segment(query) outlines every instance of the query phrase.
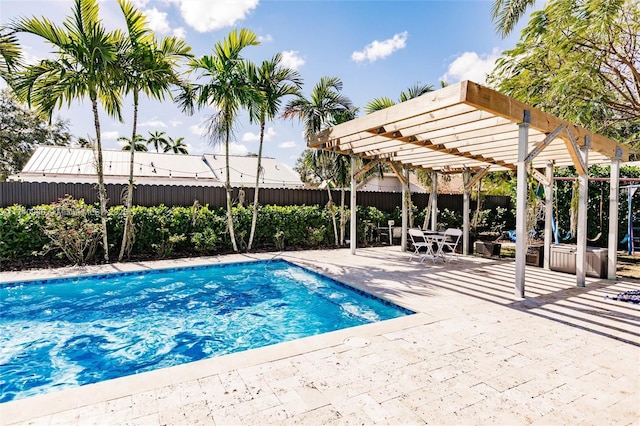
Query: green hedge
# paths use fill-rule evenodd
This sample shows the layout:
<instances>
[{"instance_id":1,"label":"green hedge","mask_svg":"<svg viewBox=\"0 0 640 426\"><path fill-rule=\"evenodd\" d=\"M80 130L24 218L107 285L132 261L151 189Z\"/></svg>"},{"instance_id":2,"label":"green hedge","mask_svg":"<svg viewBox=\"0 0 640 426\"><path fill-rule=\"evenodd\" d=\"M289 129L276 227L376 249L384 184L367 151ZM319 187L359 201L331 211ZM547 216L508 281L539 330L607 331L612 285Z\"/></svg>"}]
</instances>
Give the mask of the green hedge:
<instances>
[{"instance_id":1,"label":"green hedge","mask_svg":"<svg viewBox=\"0 0 640 426\"><path fill-rule=\"evenodd\" d=\"M231 252L232 247L227 227L226 209L220 208L211 209L207 206L171 207L161 205L153 207L134 206L132 210L135 233L134 244L129 254L130 258L161 258L171 256L198 255L208 255ZM259 208L253 246L254 250L301 249L319 247L330 247L334 245L333 226L328 210L319 206L279 206L267 205ZM19 206L0 208L0 261L5 265L39 257L46 258L64 257L62 251L51 250L45 253L45 247L50 241L45 233L46 215L51 214L78 219L78 215L61 212L53 204L29 209ZM370 240L372 230L377 225L386 223L390 215L371 207L357 207L358 226L358 241ZM121 206L115 206L108 210L107 225L111 259L117 258L122 237L125 209ZM251 208L233 207L235 234L239 249L245 250L249 237L252 215ZM78 208L83 210L82 219L89 223L100 223L98 205L86 206L78 199ZM346 234L349 239L349 224L347 219ZM99 248L95 258L102 259Z\"/></svg>"}]
</instances>

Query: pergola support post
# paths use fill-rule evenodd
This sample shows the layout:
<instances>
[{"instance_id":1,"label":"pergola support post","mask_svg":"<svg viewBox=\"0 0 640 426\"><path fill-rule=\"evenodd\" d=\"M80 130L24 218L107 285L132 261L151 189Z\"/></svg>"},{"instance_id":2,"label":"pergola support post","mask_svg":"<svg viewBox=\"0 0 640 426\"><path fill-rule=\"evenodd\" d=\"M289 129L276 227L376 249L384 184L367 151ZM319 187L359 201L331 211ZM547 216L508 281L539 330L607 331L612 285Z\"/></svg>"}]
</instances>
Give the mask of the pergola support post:
<instances>
[{"instance_id":1,"label":"pergola support post","mask_svg":"<svg viewBox=\"0 0 640 426\"><path fill-rule=\"evenodd\" d=\"M580 148L580 154L585 166L583 173L579 173L578 180L578 191L579 201L578 206L577 229L576 269L576 285L579 287L585 287L586 277L586 258L587 236L588 181L588 152L590 144L590 140L587 135L585 138L585 145Z\"/></svg>"},{"instance_id":2,"label":"pergola support post","mask_svg":"<svg viewBox=\"0 0 640 426\"><path fill-rule=\"evenodd\" d=\"M468 256L470 243L469 239L470 235L470 189L468 184L471 178L470 170L466 167L463 176L464 189L463 194L463 254Z\"/></svg>"},{"instance_id":3,"label":"pergola support post","mask_svg":"<svg viewBox=\"0 0 640 426\"><path fill-rule=\"evenodd\" d=\"M620 158L616 158L611 160L610 171L610 184L609 207L609 222L607 263L607 278L610 280L617 280L617 270L616 266L617 262L618 234L618 221L619 199L620 190L619 183Z\"/></svg>"},{"instance_id":4,"label":"pergola support post","mask_svg":"<svg viewBox=\"0 0 640 426\"><path fill-rule=\"evenodd\" d=\"M550 269L550 249L553 237L553 207L554 197L553 190L554 183L553 179L554 171L554 166L553 162L548 162L546 165L546 173L547 185L545 185L545 221L544 244L544 250L543 267L546 269Z\"/></svg>"},{"instance_id":5,"label":"pergola support post","mask_svg":"<svg viewBox=\"0 0 640 426\"><path fill-rule=\"evenodd\" d=\"M437 180L438 174L435 170L431 174L431 191L430 196L432 200L430 204L431 206L431 212L430 216L431 222L431 231L437 231L437 211L438 213L437 202L438 197L437 194L438 189Z\"/></svg>"},{"instance_id":6,"label":"pergola support post","mask_svg":"<svg viewBox=\"0 0 640 426\"><path fill-rule=\"evenodd\" d=\"M518 144L517 179L516 204L516 248L515 257L516 261L515 280L515 297L525 298L525 275L526 263L527 241L526 221L527 199L527 192L528 188L527 181L528 175L526 158L528 154L528 132L530 121L530 111L525 110L523 116L523 122L519 123Z\"/></svg>"},{"instance_id":7,"label":"pergola support post","mask_svg":"<svg viewBox=\"0 0 640 426\"><path fill-rule=\"evenodd\" d=\"M355 175L356 169L356 156L351 156L350 161L351 165L350 198L350 250L352 255L355 255L356 250L357 238L357 231L356 214L357 202L356 195L357 191L356 186L356 179Z\"/></svg>"},{"instance_id":8,"label":"pergola support post","mask_svg":"<svg viewBox=\"0 0 640 426\"><path fill-rule=\"evenodd\" d=\"M402 200L402 224L401 247L401 251L405 252L407 249L408 217L408 208L410 199L409 188L409 171L407 166L403 166L403 171L404 179L403 183Z\"/></svg>"}]
</instances>

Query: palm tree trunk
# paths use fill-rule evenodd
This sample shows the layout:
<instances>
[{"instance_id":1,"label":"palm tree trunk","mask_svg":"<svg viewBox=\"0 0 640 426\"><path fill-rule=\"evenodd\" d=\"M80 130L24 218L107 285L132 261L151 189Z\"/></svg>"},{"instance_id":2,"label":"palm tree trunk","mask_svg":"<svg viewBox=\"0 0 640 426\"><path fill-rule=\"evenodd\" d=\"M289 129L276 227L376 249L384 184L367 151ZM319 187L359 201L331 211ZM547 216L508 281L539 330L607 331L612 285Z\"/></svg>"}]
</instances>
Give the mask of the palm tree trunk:
<instances>
[{"instance_id":1,"label":"palm tree trunk","mask_svg":"<svg viewBox=\"0 0 640 426\"><path fill-rule=\"evenodd\" d=\"M257 163L256 182L254 190L254 198L253 205L252 220L249 240L248 242L247 251L251 250L255 232L257 220L258 202L259 182L261 166L261 161L263 146L265 124L265 120L261 120L260 137L259 150L258 152Z\"/></svg>"},{"instance_id":2,"label":"palm tree trunk","mask_svg":"<svg viewBox=\"0 0 640 426\"><path fill-rule=\"evenodd\" d=\"M107 198L106 189L104 184L103 165L103 160L101 143L100 126L98 111L97 97L92 93L91 99L94 118L94 123L96 131L97 162L96 166L98 178L98 192L100 207L100 213L103 236L102 235L105 262L109 263L109 250L107 230Z\"/></svg>"},{"instance_id":3,"label":"palm tree trunk","mask_svg":"<svg viewBox=\"0 0 640 426\"><path fill-rule=\"evenodd\" d=\"M138 93L134 91L133 96L134 102L132 138L131 139L132 143L130 157L130 164L129 177L126 201L125 214L125 218L122 241L118 261L122 261L125 252L130 249L133 233L131 211L134 187L134 159L137 127L138 105Z\"/></svg>"},{"instance_id":4,"label":"palm tree trunk","mask_svg":"<svg viewBox=\"0 0 640 426\"><path fill-rule=\"evenodd\" d=\"M339 242L338 235L336 218L332 208L333 208L333 203L330 186L329 185L327 181L327 187L329 200L328 203L329 212L331 216L333 226L335 245L339 247Z\"/></svg>"},{"instance_id":5,"label":"palm tree trunk","mask_svg":"<svg viewBox=\"0 0 640 426\"><path fill-rule=\"evenodd\" d=\"M227 213L227 217L228 227L233 248L234 252L238 252L238 249L235 237L234 226L233 222L231 193L230 176L229 151L229 142L230 130L231 129L227 128L226 135L225 149L226 171L226 180L225 187L226 191Z\"/></svg>"}]
</instances>

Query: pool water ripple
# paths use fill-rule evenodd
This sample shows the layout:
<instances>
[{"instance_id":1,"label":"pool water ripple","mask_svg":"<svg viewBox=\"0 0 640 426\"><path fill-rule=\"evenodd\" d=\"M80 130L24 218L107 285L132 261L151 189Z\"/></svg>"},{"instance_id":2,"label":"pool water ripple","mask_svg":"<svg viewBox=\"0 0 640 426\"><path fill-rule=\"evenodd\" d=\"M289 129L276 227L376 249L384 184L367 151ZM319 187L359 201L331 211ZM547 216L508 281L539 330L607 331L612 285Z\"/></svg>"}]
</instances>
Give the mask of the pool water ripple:
<instances>
[{"instance_id":1,"label":"pool water ripple","mask_svg":"<svg viewBox=\"0 0 640 426\"><path fill-rule=\"evenodd\" d=\"M68 279L4 284L0 289L0 403L72 386L86 384L277 343L326 332L405 315L411 312L284 261L257 262L153 271L146 273L118 274Z\"/></svg>"}]
</instances>

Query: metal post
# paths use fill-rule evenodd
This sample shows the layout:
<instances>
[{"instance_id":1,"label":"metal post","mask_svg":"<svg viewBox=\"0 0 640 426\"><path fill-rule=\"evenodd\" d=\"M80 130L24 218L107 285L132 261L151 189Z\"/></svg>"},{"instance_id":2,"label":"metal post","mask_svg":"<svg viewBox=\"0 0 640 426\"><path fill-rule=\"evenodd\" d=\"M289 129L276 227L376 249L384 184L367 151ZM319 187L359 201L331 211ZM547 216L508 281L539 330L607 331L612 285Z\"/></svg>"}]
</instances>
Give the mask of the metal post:
<instances>
[{"instance_id":1,"label":"metal post","mask_svg":"<svg viewBox=\"0 0 640 426\"><path fill-rule=\"evenodd\" d=\"M554 200L553 195L554 183L553 179L554 171L554 167L553 162L548 162L546 166L546 176L548 183L545 187L545 221L544 244L544 252L543 265L545 269L550 269L550 247L552 243L553 223L553 204Z\"/></svg>"},{"instance_id":2,"label":"metal post","mask_svg":"<svg viewBox=\"0 0 640 426\"><path fill-rule=\"evenodd\" d=\"M437 191L438 190L437 179L438 175L436 171L432 171L431 174L431 190L430 197L433 197L433 201L431 203L431 216L430 214L431 222L431 231L437 231L437 214L438 210L437 205L437 198L438 200Z\"/></svg>"},{"instance_id":3,"label":"metal post","mask_svg":"<svg viewBox=\"0 0 640 426\"><path fill-rule=\"evenodd\" d=\"M588 183L588 152L590 145L590 139L588 135L585 138L585 144L580 150L586 168L585 173L579 174L578 179L578 193L579 199L577 223L577 239L576 262L576 283L578 287L584 287L586 280L586 258L587 236Z\"/></svg>"},{"instance_id":4,"label":"metal post","mask_svg":"<svg viewBox=\"0 0 640 426\"><path fill-rule=\"evenodd\" d=\"M463 182L464 186L463 197L463 254L468 256L469 252L470 215L470 188L468 188L468 184L470 180L470 172L468 168L465 168L463 175Z\"/></svg>"},{"instance_id":5,"label":"metal post","mask_svg":"<svg viewBox=\"0 0 640 426\"><path fill-rule=\"evenodd\" d=\"M355 177L356 163L356 156L351 156L351 161L350 202L350 246L351 254L355 256L357 240L356 212L357 208L356 197L356 181Z\"/></svg>"},{"instance_id":6,"label":"metal post","mask_svg":"<svg viewBox=\"0 0 640 426\"><path fill-rule=\"evenodd\" d=\"M516 208L516 249L515 258L516 262L515 279L515 293L516 297L524 298L525 294L525 275L527 243L526 217L527 203L527 180L528 174L526 158L528 153L528 131L530 120L530 111L526 110L524 112L523 122L518 124L519 129L518 144L517 183Z\"/></svg>"},{"instance_id":7,"label":"metal post","mask_svg":"<svg viewBox=\"0 0 640 426\"><path fill-rule=\"evenodd\" d=\"M410 199L409 191L408 174L408 167L403 165L404 171L404 178L402 197L402 224L401 247L401 251L405 252L407 249L408 217L408 207Z\"/></svg>"},{"instance_id":8,"label":"metal post","mask_svg":"<svg viewBox=\"0 0 640 426\"><path fill-rule=\"evenodd\" d=\"M618 241L618 221L619 199L619 179L620 159L616 158L611 160L610 174L609 216L608 247L607 259L607 278L610 280L616 280L617 276L616 272Z\"/></svg>"}]
</instances>

